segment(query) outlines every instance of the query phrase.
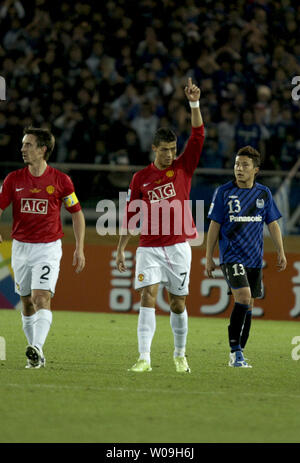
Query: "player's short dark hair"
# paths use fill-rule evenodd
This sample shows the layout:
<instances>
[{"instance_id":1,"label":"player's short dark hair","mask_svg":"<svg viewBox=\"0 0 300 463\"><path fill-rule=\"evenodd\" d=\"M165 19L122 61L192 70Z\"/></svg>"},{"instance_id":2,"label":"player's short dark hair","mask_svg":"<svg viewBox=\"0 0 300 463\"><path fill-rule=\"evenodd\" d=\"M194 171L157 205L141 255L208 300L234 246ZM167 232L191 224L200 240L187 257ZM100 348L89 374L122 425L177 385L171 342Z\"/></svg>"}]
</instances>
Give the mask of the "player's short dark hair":
<instances>
[{"instance_id":1,"label":"player's short dark hair","mask_svg":"<svg viewBox=\"0 0 300 463\"><path fill-rule=\"evenodd\" d=\"M46 146L46 151L44 155L44 159L47 161L49 158L54 148L55 143L55 139L49 129L43 128L36 128L29 126L24 129L23 134L26 135L34 135L36 138L36 142L38 147L41 147Z\"/></svg>"},{"instance_id":2,"label":"player's short dark hair","mask_svg":"<svg viewBox=\"0 0 300 463\"><path fill-rule=\"evenodd\" d=\"M248 145L238 150L236 156L246 156L252 159L254 167L260 167L261 163L261 156L259 152L251 146L249 145Z\"/></svg>"},{"instance_id":3,"label":"player's short dark hair","mask_svg":"<svg viewBox=\"0 0 300 463\"><path fill-rule=\"evenodd\" d=\"M176 135L170 128L162 127L156 131L156 132L154 136L153 143L153 145L157 147L162 142L164 142L169 143L177 140L177 136Z\"/></svg>"}]
</instances>

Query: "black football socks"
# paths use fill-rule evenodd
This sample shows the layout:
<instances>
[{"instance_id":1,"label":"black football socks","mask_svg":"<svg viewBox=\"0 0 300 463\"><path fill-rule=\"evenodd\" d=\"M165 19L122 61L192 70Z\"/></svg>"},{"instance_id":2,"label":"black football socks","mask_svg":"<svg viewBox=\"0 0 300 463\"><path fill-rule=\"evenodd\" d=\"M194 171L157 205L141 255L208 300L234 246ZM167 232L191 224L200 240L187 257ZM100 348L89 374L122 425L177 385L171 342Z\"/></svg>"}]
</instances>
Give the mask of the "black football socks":
<instances>
[{"instance_id":1,"label":"black football socks","mask_svg":"<svg viewBox=\"0 0 300 463\"><path fill-rule=\"evenodd\" d=\"M248 310L245 317L244 324L242 329L241 338L241 348L244 349L248 339L251 325L252 315L252 310Z\"/></svg>"},{"instance_id":2,"label":"black football socks","mask_svg":"<svg viewBox=\"0 0 300 463\"><path fill-rule=\"evenodd\" d=\"M242 304L235 302L230 318L230 323L228 327L229 343L232 352L234 352L241 349L241 334L243 326L245 321L246 315L249 310L250 306L248 305ZM250 330L250 325L249 328ZM249 331L248 334L249 336Z\"/></svg>"}]
</instances>

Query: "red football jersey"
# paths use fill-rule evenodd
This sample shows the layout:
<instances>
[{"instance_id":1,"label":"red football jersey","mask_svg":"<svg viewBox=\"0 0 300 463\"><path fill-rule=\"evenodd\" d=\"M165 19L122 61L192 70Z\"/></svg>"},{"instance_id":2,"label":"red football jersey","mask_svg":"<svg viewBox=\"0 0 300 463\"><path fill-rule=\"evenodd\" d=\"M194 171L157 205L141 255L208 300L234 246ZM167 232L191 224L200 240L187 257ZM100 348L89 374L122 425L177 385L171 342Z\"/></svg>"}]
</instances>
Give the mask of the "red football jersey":
<instances>
[{"instance_id":1,"label":"red football jersey","mask_svg":"<svg viewBox=\"0 0 300 463\"><path fill-rule=\"evenodd\" d=\"M131 231L141 225L140 246L170 246L198 236L189 205L189 199L192 176L199 162L204 140L204 125L193 129L184 151L179 157L174 160L171 166L163 170L159 170L153 163L140 171L134 174L128 192L126 213L124 217L123 228Z\"/></svg>"},{"instance_id":2,"label":"red football jersey","mask_svg":"<svg viewBox=\"0 0 300 463\"><path fill-rule=\"evenodd\" d=\"M38 177L33 176L30 172L28 167L11 172L4 180L0 194L0 207L3 211L12 202L13 216L13 220L12 237L18 241L34 243L43 243L55 241L63 236L60 214L61 208L63 201L67 210L72 213L79 211L81 207L74 192L74 187L72 181L69 176L48 165L44 173Z\"/></svg>"}]
</instances>

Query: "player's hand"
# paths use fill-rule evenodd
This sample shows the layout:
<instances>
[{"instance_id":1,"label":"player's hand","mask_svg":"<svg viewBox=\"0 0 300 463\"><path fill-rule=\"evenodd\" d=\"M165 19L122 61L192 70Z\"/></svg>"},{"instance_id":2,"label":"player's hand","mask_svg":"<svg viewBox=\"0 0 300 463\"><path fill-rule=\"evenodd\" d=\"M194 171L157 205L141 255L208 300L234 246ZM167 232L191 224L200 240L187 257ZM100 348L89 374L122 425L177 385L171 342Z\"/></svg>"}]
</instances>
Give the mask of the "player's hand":
<instances>
[{"instance_id":1,"label":"player's hand","mask_svg":"<svg viewBox=\"0 0 300 463\"><path fill-rule=\"evenodd\" d=\"M117 251L116 260L116 265L118 269L121 273L126 271L127 269L125 262L125 255L124 251Z\"/></svg>"},{"instance_id":2,"label":"player's hand","mask_svg":"<svg viewBox=\"0 0 300 463\"><path fill-rule=\"evenodd\" d=\"M193 101L194 102L199 100L200 98L201 91L200 90L196 85L192 83L192 79L188 77L188 81L187 85L184 90L186 96L189 101Z\"/></svg>"},{"instance_id":3,"label":"player's hand","mask_svg":"<svg viewBox=\"0 0 300 463\"><path fill-rule=\"evenodd\" d=\"M214 260L211 258L206 258L206 264L205 266L206 272L209 278L215 278L215 275L214 277L213 272L216 268L216 266Z\"/></svg>"},{"instance_id":4,"label":"player's hand","mask_svg":"<svg viewBox=\"0 0 300 463\"><path fill-rule=\"evenodd\" d=\"M2 235L0 235L0 243L4 242L3 241Z\"/></svg>"},{"instance_id":5,"label":"player's hand","mask_svg":"<svg viewBox=\"0 0 300 463\"><path fill-rule=\"evenodd\" d=\"M277 268L279 272L285 270L287 265L287 260L284 253L279 253L277 257Z\"/></svg>"},{"instance_id":6,"label":"player's hand","mask_svg":"<svg viewBox=\"0 0 300 463\"><path fill-rule=\"evenodd\" d=\"M73 266L76 267L75 272L78 273L79 273L84 269L85 265L85 258L84 253L82 250L78 250L76 249L73 255Z\"/></svg>"}]
</instances>

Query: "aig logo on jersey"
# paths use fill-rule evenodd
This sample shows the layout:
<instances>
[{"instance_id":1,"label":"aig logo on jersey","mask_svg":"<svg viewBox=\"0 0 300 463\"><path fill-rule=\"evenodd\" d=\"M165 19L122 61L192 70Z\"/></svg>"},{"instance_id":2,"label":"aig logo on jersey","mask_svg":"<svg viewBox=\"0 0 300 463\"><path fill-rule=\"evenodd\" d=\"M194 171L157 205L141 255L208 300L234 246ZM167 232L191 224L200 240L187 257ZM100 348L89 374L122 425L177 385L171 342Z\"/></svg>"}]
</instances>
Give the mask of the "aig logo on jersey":
<instances>
[{"instance_id":1,"label":"aig logo on jersey","mask_svg":"<svg viewBox=\"0 0 300 463\"><path fill-rule=\"evenodd\" d=\"M162 200L165 199L176 196L176 193L173 182L160 186L148 191L148 196L151 204L152 203L157 202Z\"/></svg>"},{"instance_id":2,"label":"aig logo on jersey","mask_svg":"<svg viewBox=\"0 0 300 463\"><path fill-rule=\"evenodd\" d=\"M43 214L47 214L48 206L48 200L44 199L43 199L22 198L21 201L21 212L26 213Z\"/></svg>"},{"instance_id":3,"label":"aig logo on jersey","mask_svg":"<svg viewBox=\"0 0 300 463\"><path fill-rule=\"evenodd\" d=\"M263 199L259 199L259 197L256 201L256 204L257 208L261 208L260 209L264 208L264 201Z\"/></svg>"}]
</instances>

